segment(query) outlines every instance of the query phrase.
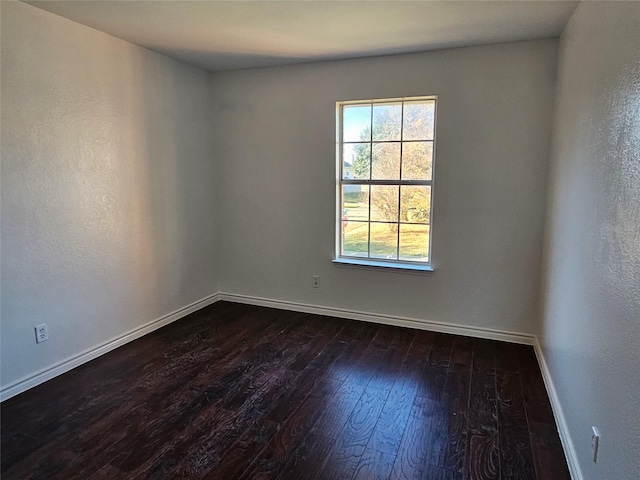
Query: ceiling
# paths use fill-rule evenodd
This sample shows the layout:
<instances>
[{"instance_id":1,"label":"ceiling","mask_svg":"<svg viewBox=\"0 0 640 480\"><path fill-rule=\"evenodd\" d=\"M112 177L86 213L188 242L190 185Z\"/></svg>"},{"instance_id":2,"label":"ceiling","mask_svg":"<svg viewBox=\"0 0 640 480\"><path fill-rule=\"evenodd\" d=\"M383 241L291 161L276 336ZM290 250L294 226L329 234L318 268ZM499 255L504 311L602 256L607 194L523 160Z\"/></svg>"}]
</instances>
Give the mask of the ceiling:
<instances>
[{"instance_id":1,"label":"ceiling","mask_svg":"<svg viewBox=\"0 0 640 480\"><path fill-rule=\"evenodd\" d=\"M91 0L53 1L47 0L27 3L139 45L211 71L268 66L431 50L454 47L553 37L559 36L578 2L561 0L545 1L332 1L156 1L142 0L113 1Z\"/></svg>"}]
</instances>

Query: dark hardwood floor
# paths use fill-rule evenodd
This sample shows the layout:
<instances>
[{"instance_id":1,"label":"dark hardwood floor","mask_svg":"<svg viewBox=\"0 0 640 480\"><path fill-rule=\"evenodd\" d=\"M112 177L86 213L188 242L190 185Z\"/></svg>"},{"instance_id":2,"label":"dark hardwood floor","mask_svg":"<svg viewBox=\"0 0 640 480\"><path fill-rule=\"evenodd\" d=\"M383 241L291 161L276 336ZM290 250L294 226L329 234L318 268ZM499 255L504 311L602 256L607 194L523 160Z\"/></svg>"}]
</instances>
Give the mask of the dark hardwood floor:
<instances>
[{"instance_id":1,"label":"dark hardwood floor","mask_svg":"<svg viewBox=\"0 0 640 480\"><path fill-rule=\"evenodd\" d=\"M532 347L237 304L219 302L1 404L1 479L135 479L139 478L282 479L528 479L549 480L570 478L535 355Z\"/></svg>"}]
</instances>

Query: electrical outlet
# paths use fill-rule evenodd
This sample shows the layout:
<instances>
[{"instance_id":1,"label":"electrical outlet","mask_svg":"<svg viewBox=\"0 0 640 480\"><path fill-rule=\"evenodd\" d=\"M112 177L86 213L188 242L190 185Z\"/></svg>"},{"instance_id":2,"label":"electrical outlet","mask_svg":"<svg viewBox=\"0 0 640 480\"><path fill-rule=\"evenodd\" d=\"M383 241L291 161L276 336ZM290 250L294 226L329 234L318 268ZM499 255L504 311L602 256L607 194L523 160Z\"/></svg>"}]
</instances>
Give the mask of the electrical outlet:
<instances>
[{"instance_id":1,"label":"electrical outlet","mask_svg":"<svg viewBox=\"0 0 640 480\"><path fill-rule=\"evenodd\" d=\"M48 340L49 339L47 325L44 323L34 327L35 331L36 339L36 343L41 343Z\"/></svg>"},{"instance_id":2,"label":"electrical outlet","mask_svg":"<svg viewBox=\"0 0 640 480\"><path fill-rule=\"evenodd\" d=\"M597 463L598 450L600 437L598 429L594 426L592 426L592 437L591 446L593 461L595 463Z\"/></svg>"},{"instance_id":3,"label":"electrical outlet","mask_svg":"<svg viewBox=\"0 0 640 480\"><path fill-rule=\"evenodd\" d=\"M318 275L313 275L312 278L312 284L313 288L320 288L319 279L320 281L320 276Z\"/></svg>"}]
</instances>

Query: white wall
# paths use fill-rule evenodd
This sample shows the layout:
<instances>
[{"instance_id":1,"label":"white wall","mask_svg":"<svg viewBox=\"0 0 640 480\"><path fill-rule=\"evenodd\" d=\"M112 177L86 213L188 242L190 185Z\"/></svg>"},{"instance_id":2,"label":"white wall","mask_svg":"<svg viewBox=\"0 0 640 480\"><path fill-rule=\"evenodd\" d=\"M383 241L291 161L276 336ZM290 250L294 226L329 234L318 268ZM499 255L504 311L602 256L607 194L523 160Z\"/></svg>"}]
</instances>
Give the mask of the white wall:
<instances>
[{"instance_id":1,"label":"white wall","mask_svg":"<svg viewBox=\"0 0 640 480\"><path fill-rule=\"evenodd\" d=\"M218 291L218 277L215 265L215 175L209 131L210 119L208 73L25 4L2 1L1 157L2 161L2 263L1 380L3 386ZM43 321L49 325L50 341L36 346L33 326Z\"/></svg>"},{"instance_id":2,"label":"white wall","mask_svg":"<svg viewBox=\"0 0 640 480\"><path fill-rule=\"evenodd\" d=\"M546 40L355 60L219 73L212 75L216 155L223 181L221 211L222 291L281 300L529 333L534 331L538 307L544 209L554 91L557 41ZM422 95L439 95L436 170L434 198L433 275L425 276L340 267L331 264L334 250L335 184L335 101ZM321 289L311 288L312 274L320 275Z\"/></svg>"},{"instance_id":3,"label":"white wall","mask_svg":"<svg viewBox=\"0 0 640 480\"><path fill-rule=\"evenodd\" d=\"M640 397L640 2L580 2L561 40L557 111L554 133L544 277L544 310L541 329L544 354L563 409L584 477L589 480L640 479L640 422L638 412ZM602 436L598 464L591 463L590 432L592 425L598 426Z\"/></svg>"}]
</instances>

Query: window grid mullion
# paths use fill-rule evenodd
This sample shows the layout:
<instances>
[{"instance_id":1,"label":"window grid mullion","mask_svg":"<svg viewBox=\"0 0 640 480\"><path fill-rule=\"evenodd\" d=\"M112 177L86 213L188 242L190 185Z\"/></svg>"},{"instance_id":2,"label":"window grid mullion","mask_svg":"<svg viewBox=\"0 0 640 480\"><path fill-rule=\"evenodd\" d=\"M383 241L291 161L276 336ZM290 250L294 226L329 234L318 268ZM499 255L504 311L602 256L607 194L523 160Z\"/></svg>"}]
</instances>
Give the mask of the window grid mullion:
<instances>
[{"instance_id":1,"label":"window grid mullion","mask_svg":"<svg viewBox=\"0 0 640 480\"><path fill-rule=\"evenodd\" d=\"M423 139L401 140L375 140L377 141L370 140L376 143L412 143L429 142L433 143L434 141L433 139ZM352 144L367 143L365 140L364 143L361 139L360 141L346 141L342 143L347 145Z\"/></svg>"},{"instance_id":2,"label":"window grid mullion","mask_svg":"<svg viewBox=\"0 0 640 480\"><path fill-rule=\"evenodd\" d=\"M400 259L399 258L400 232L401 206L401 195L402 185L398 185L398 196L397 219L397 233L396 256L396 260ZM404 102L402 102L401 107L401 122L400 141L400 164L399 179L402 180L403 154L403 143L404 113Z\"/></svg>"},{"instance_id":3,"label":"window grid mullion","mask_svg":"<svg viewBox=\"0 0 640 480\"><path fill-rule=\"evenodd\" d=\"M373 180L372 179L372 170L373 138L373 103L370 104L370 120L369 157L369 181ZM367 253L367 258L371 258L370 249L371 251L371 213L372 191L372 186L370 183L368 190L369 190L368 201L368 224L367 226L368 230Z\"/></svg>"},{"instance_id":4,"label":"window grid mullion","mask_svg":"<svg viewBox=\"0 0 640 480\"><path fill-rule=\"evenodd\" d=\"M356 179L345 179L340 181L344 185L371 185L394 186L398 185L407 186L432 186L432 180L378 180Z\"/></svg>"}]
</instances>

